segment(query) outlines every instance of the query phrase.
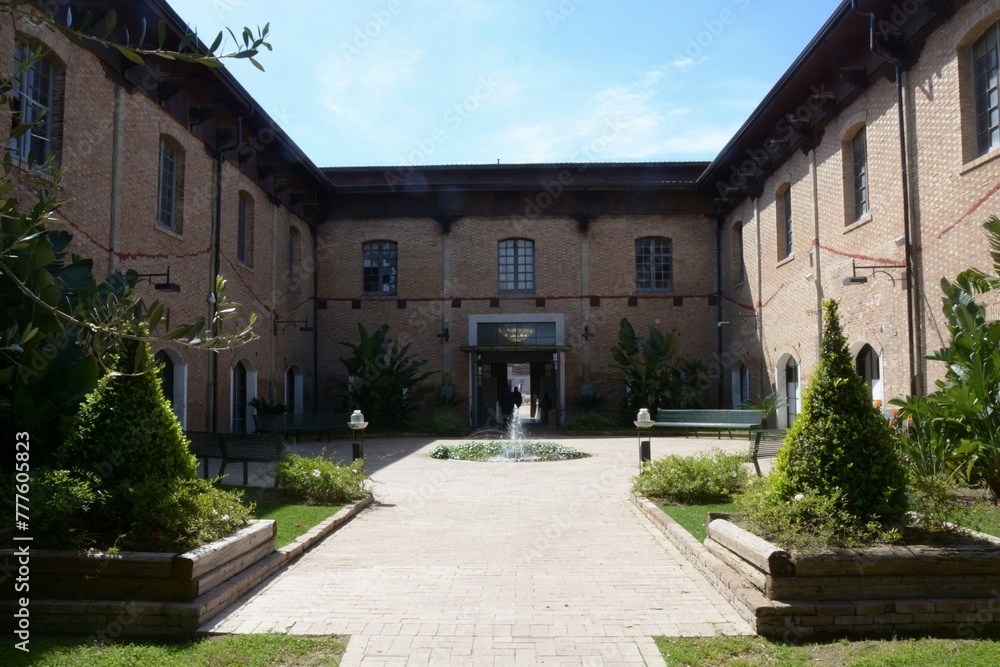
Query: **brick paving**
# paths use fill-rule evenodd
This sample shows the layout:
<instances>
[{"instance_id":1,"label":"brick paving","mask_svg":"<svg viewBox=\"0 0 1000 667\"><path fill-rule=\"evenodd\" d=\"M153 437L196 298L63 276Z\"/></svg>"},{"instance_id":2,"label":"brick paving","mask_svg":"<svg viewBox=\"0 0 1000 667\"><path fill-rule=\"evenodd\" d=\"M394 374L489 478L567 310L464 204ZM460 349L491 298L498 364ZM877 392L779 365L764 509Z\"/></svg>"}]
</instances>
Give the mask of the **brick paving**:
<instances>
[{"instance_id":1,"label":"brick paving","mask_svg":"<svg viewBox=\"0 0 1000 667\"><path fill-rule=\"evenodd\" d=\"M631 503L627 492L637 467L638 449L635 437L560 440L594 456L583 460L533 463L479 463L430 459L431 440L372 440L365 444L377 502L229 611L200 628L209 633L282 632L313 635L340 634L352 636L342 665L664 665L652 639L653 635L694 636L752 634L738 614ZM672 451L685 453L717 444L728 450L745 451L746 440L655 438L653 457ZM349 457L350 444L340 443L326 448L333 457ZM299 451L319 450L319 446L301 445Z\"/></svg>"}]
</instances>

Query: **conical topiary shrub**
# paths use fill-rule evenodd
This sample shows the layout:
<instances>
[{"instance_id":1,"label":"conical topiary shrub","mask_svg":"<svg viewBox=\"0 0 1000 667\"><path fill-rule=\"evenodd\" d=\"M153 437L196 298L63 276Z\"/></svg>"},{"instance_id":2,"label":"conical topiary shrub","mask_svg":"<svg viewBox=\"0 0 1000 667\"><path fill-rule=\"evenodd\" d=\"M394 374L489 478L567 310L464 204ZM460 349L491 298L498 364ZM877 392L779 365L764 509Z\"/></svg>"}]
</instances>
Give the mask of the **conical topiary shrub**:
<instances>
[{"instance_id":1,"label":"conical topiary shrub","mask_svg":"<svg viewBox=\"0 0 1000 667\"><path fill-rule=\"evenodd\" d=\"M837 302L828 299L824 304L825 326L818 365L803 395L802 407L777 458L772 488L782 500L789 501L799 493L830 498L839 497L843 509L862 526L874 523L886 527L899 524L906 510L906 473L897 456L890 425L872 404L867 385L857 372L839 321Z\"/></svg>"},{"instance_id":2,"label":"conical topiary shrub","mask_svg":"<svg viewBox=\"0 0 1000 667\"><path fill-rule=\"evenodd\" d=\"M90 510L84 519L93 533L108 544L116 544L125 548L158 547L176 537L165 530L161 541L158 528L148 527L166 525L176 517L149 516L150 512L162 514L164 507L174 507L176 503L167 502L189 495L197 484L196 463L179 423L164 396L147 342L126 339L111 364L112 369L86 398L79 411L74 432L57 452L57 461L63 468L74 471L82 478L94 480L93 489L104 499Z\"/></svg>"}]
</instances>

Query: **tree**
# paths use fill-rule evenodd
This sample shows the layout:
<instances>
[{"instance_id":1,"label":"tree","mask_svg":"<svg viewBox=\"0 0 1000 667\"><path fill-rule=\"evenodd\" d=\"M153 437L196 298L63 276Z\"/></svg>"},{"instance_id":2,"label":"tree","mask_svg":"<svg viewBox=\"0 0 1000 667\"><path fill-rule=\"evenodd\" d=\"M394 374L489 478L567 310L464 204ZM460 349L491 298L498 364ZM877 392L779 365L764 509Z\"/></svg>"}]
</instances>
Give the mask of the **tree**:
<instances>
[{"instance_id":1,"label":"tree","mask_svg":"<svg viewBox=\"0 0 1000 667\"><path fill-rule=\"evenodd\" d=\"M619 330L619 340L612 350L614 364L624 375L624 415L630 422L639 408L662 409L701 407L704 403L701 387L705 372L701 363L689 361L679 354L679 337L674 333L664 334L654 327L650 327L648 338L639 337L626 317L621 319Z\"/></svg>"},{"instance_id":2,"label":"tree","mask_svg":"<svg viewBox=\"0 0 1000 667\"><path fill-rule=\"evenodd\" d=\"M803 396L802 407L777 458L772 486L781 500L790 501L798 494L813 494L827 498L839 498L848 514L861 526L876 524L887 527L899 524L906 510L906 473L896 454L893 432L888 422L872 404L867 385L857 372L839 321L837 301L827 300L823 303L825 323L819 362Z\"/></svg>"},{"instance_id":3,"label":"tree","mask_svg":"<svg viewBox=\"0 0 1000 667\"><path fill-rule=\"evenodd\" d=\"M105 361L123 340L167 340L197 348L216 349L251 340L254 317L228 334L224 328L236 319L236 305L225 300L225 280L217 279L214 317L171 328L164 318L164 307L157 302L146 304L133 294L137 274L114 274L99 284L94 278L92 261L68 254L71 236L58 228L57 212L64 202L57 198L61 174L50 155L44 164L29 163L25 173L15 168L9 143L4 149L0 187L0 370L0 438L14 443L13 434L23 430L32 433L33 461L40 462L59 444L83 396L96 385ZM191 33L169 44L167 25L161 22L147 41L146 20L131 29L118 23L117 14L110 10L98 26L91 11L75 16L69 7L59 16L39 9L33 0L6 0L0 3L0 14L60 33L79 46L93 44L115 49L137 65L150 56L217 67L225 58L248 58L260 67L254 58L267 44L268 25L255 33L246 27L240 38L229 32L238 48L222 52L223 33L207 48ZM24 136L38 120L28 124L11 96L9 111L12 138ZM37 52L24 60L12 75L0 75L0 91L11 91L15 80L43 55ZM165 332L155 334L162 323Z\"/></svg>"},{"instance_id":4,"label":"tree","mask_svg":"<svg viewBox=\"0 0 1000 667\"><path fill-rule=\"evenodd\" d=\"M370 335L362 324L358 323L360 343L342 342L351 351L351 355L340 359L348 372L348 381L335 381L334 388L346 393L351 408L361 410L378 427L395 428L406 425L412 421L415 409L420 401L416 388L419 383L431 376L433 372L420 373L419 369L426 364L427 360L413 361L408 354L410 343L402 346L387 337L389 325L383 325Z\"/></svg>"}]
</instances>

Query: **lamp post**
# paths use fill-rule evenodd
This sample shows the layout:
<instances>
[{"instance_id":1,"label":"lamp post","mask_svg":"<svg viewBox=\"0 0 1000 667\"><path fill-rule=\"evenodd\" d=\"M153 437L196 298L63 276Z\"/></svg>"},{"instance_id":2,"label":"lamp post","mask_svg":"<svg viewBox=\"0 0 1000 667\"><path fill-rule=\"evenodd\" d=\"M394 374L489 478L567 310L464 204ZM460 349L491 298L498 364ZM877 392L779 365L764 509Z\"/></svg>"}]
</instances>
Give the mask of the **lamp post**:
<instances>
[{"instance_id":1,"label":"lamp post","mask_svg":"<svg viewBox=\"0 0 1000 667\"><path fill-rule=\"evenodd\" d=\"M348 427L352 429L353 433L352 452L352 460L364 459L363 431L369 423L364 420L364 417L360 410L354 410L348 423ZM358 436L359 430L361 433L361 438L359 443Z\"/></svg>"},{"instance_id":2,"label":"lamp post","mask_svg":"<svg viewBox=\"0 0 1000 667\"><path fill-rule=\"evenodd\" d=\"M643 433L642 429L650 429L654 423L650 416L649 409L643 408L638 411L636 419L634 423L637 428L637 432L639 439L639 451L640 467L643 463L651 460L651 444L648 435L646 440L642 440Z\"/></svg>"}]
</instances>

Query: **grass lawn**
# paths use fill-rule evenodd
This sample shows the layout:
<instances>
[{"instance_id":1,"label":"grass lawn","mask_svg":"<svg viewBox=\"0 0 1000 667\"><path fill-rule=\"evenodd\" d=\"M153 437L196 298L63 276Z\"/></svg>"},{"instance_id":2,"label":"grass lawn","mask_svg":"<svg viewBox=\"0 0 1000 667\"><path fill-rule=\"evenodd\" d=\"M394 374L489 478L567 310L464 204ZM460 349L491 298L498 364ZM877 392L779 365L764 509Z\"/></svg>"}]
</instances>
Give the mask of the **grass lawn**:
<instances>
[{"instance_id":1,"label":"grass lawn","mask_svg":"<svg viewBox=\"0 0 1000 667\"><path fill-rule=\"evenodd\" d=\"M733 667L833 665L845 667L908 667L914 665L924 665L938 667L991 667L997 665L997 656L1000 652L1000 642L985 640L941 640L937 639L862 641L843 641L821 644L790 645L775 643L757 637L689 639L657 637L656 642L669 667L691 666Z\"/></svg>"},{"instance_id":2,"label":"grass lawn","mask_svg":"<svg viewBox=\"0 0 1000 667\"><path fill-rule=\"evenodd\" d=\"M689 532L701 542L707 538L705 520L707 512L732 512L735 506L732 502L722 504L694 505L662 505L661 509L684 527Z\"/></svg>"},{"instance_id":3,"label":"grass lawn","mask_svg":"<svg viewBox=\"0 0 1000 667\"><path fill-rule=\"evenodd\" d=\"M172 643L130 642L99 644L76 638L32 638L29 654L14 648L13 639L0 643L0 663L6 667L17 667L31 665L35 667L130 667L142 665L155 665L159 667L218 667L236 665L243 667L264 667L275 665L313 667L339 665L347 644L347 638L334 636L315 637L275 634L231 635Z\"/></svg>"},{"instance_id":4,"label":"grass lawn","mask_svg":"<svg viewBox=\"0 0 1000 667\"><path fill-rule=\"evenodd\" d=\"M254 518L277 520L276 549L287 545L319 523L339 511L343 506L322 506L295 504L280 490L257 487L238 487L244 492L243 499L245 503L252 502L256 504Z\"/></svg>"},{"instance_id":5,"label":"grass lawn","mask_svg":"<svg viewBox=\"0 0 1000 667\"><path fill-rule=\"evenodd\" d=\"M972 518L976 529L982 532L996 537L1000 537L1000 507L983 504L975 507Z\"/></svg>"}]
</instances>

